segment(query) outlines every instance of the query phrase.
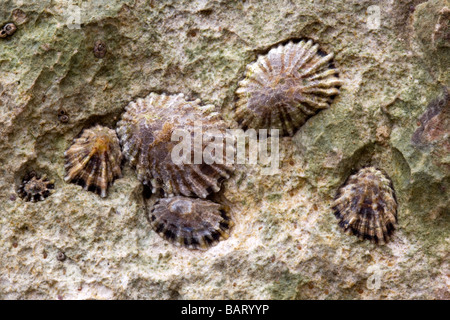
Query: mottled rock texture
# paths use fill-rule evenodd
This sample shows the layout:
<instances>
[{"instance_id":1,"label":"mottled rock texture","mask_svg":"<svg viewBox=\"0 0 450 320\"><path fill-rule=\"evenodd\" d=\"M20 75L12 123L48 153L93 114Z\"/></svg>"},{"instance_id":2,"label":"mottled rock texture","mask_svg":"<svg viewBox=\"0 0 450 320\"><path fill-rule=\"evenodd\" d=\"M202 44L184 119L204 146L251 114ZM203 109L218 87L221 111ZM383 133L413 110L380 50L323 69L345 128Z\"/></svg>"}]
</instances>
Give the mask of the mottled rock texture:
<instances>
[{"instance_id":1,"label":"mottled rock texture","mask_svg":"<svg viewBox=\"0 0 450 320\"><path fill-rule=\"evenodd\" d=\"M14 35L0 39L0 299L8 299L298 299L450 299L450 185L449 100L446 88L450 83L448 0L382 1L379 27L373 17L373 1L305 1L240 1L210 0L158 1L148 0L72 1L55 0L33 1L8 0L0 2L0 25L12 22L18 27ZM123 178L116 180L105 199L76 185L64 183L64 152L78 133L97 123L113 128L128 102L152 93L184 93L187 97L216 105L231 128L236 126L230 115L235 102L234 93L247 65L278 43L309 38L334 55L344 83L331 107L310 118L295 136L280 139L280 173L271 176L261 175L262 165L241 165L213 199L230 207L235 223L229 239L204 252L175 247L158 236L147 221L142 187L133 169L125 164ZM341 233L330 206L337 189L353 171L367 164L382 168L391 176L398 199L398 229L388 245L378 246ZM43 201L34 203L21 200L15 191L30 169L55 180L55 192ZM101 39L107 48L103 58L94 53L94 44ZM62 108L66 112L64 121L60 121ZM77 9L80 13L79 26L76 17Z\"/></svg>"}]
</instances>

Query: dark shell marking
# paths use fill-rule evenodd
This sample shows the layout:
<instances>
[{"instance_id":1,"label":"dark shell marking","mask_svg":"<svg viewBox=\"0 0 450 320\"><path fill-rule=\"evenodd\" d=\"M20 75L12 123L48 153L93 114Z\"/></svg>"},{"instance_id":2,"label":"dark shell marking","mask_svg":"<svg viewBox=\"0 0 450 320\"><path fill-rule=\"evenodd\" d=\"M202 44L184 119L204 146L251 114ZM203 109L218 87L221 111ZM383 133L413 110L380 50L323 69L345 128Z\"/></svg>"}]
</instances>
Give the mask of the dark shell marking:
<instances>
[{"instance_id":1,"label":"dark shell marking","mask_svg":"<svg viewBox=\"0 0 450 320\"><path fill-rule=\"evenodd\" d=\"M280 129L280 135L293 135L297 129L305 123L307 119L321 110L329 107L334 97L339 94L338 88L342 84L341 80L337 77L338 71L332 63L333 53L324 56L317 45L310 40L300 42L295 44L291 42L285 45L281 45L269 51L267 55L260 56L257 61L247 66L246 76L244 80L240 81L236 94L238 99L235 108L233 118L245 129L249 128L258 129Z\"/></svg>"},{"instance_id":2,"label":"dark shell marking","mask_svg":"<svg viewBox=\"0 0 450 320\"><path fill-rule=\"evenodd\" d=\"M32 171L24 177L20 186L19 187L17 192L19 196L26 201L30 201L35 202L43 200L54 192L54 180L48 180L45 175L41 177Z\"/></svg>"},{"instance_id":3,"label":"dark shell marking","mask_svg":"<svg viewBox=\"0 0 450 320\"><path fill-rule=\"evenodd\" d=\"M15 24L13 23L6 23L0 30L0 38L5 38L12 35L16 32L17 28Z\"/></svg>"},{"instance_id":4,"label":"dark shell marking","mask_svg":"<svg viewBox=\"0 0 450 320\"><path fill-rule=\"evenodd\" d=\"M96 42L95 40L94 46L93 53L94 51L94 56L98 58L104 58L107 52L107 47L105 43L101 40L97 40Z\"/></svg>"},{"instance_id":5,"label":"dark shell marking","mask_svg":"<svg viewBox=\"0 0 450 320\"><path fill-rule=\"evenodd\" d=\"M108 186L112 184L115 179L121 177L121 170L120 166L122 157L118 138L114 130L100 126L84 130L79 138L75 139L70 148L64 153L66 160L65 169L66 167L66 175L64 179L67 182L73 182L82 186L87 190L96 192L102 197L106 197Z\"/></svg>"},{"instance_id":6,"label":"dark shell marking","mask_svg":"<svg viewBox=\"0 0 450 320\"><path fill-rule=\"evenodd\" d=\"M225 207L221 205L208 200L189 198L188 197L176 196L176 197L160 199L153 207L149 213L149 221L152 227L161 237L178 246L183 246L192 249L207 249L218 242L222 240L228 239L230 228L234 225L228 212Z\"/></svg>"},{"instance_id":7,"label":"dark shell marking","mask_svg":"<svg viewBox=\"0 0 450 320\"><path fill-rule=\"evenodd\" d=\"M368 167L362 169L357 173L349 177L343 186L340 187L336 195L333 205L334 214L339 221L339 225L348 234L352 234L357 236L362 240L367 239L374 243L383 244L388 242L397 226L397 203L392 183L385 173L380 170L373 167Z\"/></svg>"},{"instance_id":8,"label":"dark shell marking","mask_svg":"<svg viewBox=\"0 0 450 320\"><path fill-rule=\"evenodd\" d=\"M171 141L172 133L176 130L183 130L193 136L195 122L201 122L203 133L202 149L196 151L203 152L207 142L206 131L210 129L218 130L229 138L226 132L226 126L217 113L213 111L214 105L200 106L198 101L185 101L183 94L173 95L161 95L152 93L145 98L130 103L118 124L117 131L121 141L125 158L136 168L138 179L147 185L152 186L152 193L162 190L165 196L181 195L188 196L196 196L204 198L210 193L219 191L223 180L229 177L234 168L225 154L223 164L214 162L210 164L205 163L195 164L193 160L194 139L191 139L191 164L182 163L176 165L172 160L171 151L180 141ZM223 147L224 155L227 149Z\"/></svg>"}]
</instances>

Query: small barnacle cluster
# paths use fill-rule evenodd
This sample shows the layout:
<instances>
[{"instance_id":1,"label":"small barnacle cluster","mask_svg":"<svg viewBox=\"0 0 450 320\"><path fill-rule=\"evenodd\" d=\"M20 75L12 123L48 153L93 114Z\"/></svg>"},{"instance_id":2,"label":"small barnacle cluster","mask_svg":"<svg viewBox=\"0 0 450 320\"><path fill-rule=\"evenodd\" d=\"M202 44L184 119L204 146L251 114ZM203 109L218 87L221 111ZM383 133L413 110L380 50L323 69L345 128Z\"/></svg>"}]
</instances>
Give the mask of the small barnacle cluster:
<instances>
[{"instance_id":1,"label":"small barnacle cluster","mask_svg":"<svg viewBox=\"0 0 450 320\"><path fill-rule=\"evenodd\" d=\"M62 108L60 109L59 109L57 114L58 120L62 123L68 123L69 121L69 116L66 110Z\"/></svg>"},{"instance_id":2,"label":"small barnacle cluster","mask_svg":"<svg viewBox=\"0 0 450 320\"><path fill-rule=\"evenodd\" d=\"M238 98L233 116L238 123L244 128L263 129L279 129L281 135L293 135L298 128L304 124L306 120L321 110L329 107L334 97L339 94L339 88L343 82L338 78L338 71L332 62L333 53L323 54L318 45L309 40L296 43L290 42L285 45L281 45L270 50L267 55L260 56L257 61L247 66L246 76L244 80L240 81L236 94Z\"/></svg>"},{"instance_id":3,"label":"small barnacle cluster","mask_svg":"<svg viewBox=\"0 0 450 320\"><path fill-rule=\"evenodd\" d=\"M33 202L42 201L53 193L54 189L54 180L48 180L46 176L42 176L38 175L35 171L32 171L26 174L18 188L17 192L19 196L26 201L31 201Z\"/></svg>"},{"instance_id":4,"label":"small barnacle cluster","mask_svg":"<svg viewBox=\"0 0 450 320\"><path fill-rule=\"evenodd\" d=\"M367 239L374 243L381 244L388 242L396 228L397 222L397 202L392 182L384 172L374 167L367 167L360 170L355 174L350 176L344 184L339 189L336 195L333 205L334 214L339 221L339 225L346 233L354 235L363 240Z\"/></svg>"},{"instance_id":5,"label":"small barnacle cluster","mask_svg":"<svg viewBox=\"0 0 450 320\"><path fill-rule=\"evenodd\" d=\"M15 24L13 23L6 23L0 30L0 38L5 38L13 35L17 30L17 28Z\"/></svg>"}]
</instances>

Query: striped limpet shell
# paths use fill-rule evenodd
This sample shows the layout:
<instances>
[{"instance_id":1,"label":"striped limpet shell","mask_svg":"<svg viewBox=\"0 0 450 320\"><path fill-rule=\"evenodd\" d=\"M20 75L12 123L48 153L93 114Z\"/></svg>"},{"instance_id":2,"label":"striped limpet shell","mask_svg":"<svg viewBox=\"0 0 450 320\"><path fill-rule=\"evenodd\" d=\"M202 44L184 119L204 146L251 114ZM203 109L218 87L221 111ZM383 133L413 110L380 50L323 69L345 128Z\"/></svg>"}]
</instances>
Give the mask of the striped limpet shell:
<instances>
[{"instance_id":1,"label":"striped limpet shell","mask_svg":"<svg viewBox=\"0 0 450 320\"><path fill-rule=\"evenodd\" d=\"M42 176L42 177L35 172L31 171L23 178L22 182L18 188L17 192L20 197L26 201L31 201L33 202L42 201L49 196L54 192L54 180L48 180L46 175Z\"/></svg>"},{"instance_id":2,"label":"striped limpet shell","mask_svg":"<svg viewBox=\"0 0 450 320\"><path fill-rule=\"evenodd\" d=\"M374 167L367 167L360 170L355 174L350 176L344 184L339 189L336 195L333 205L334 214L339 221L339 225L346 233L355 235L359 238L363 240L367 239L374 243L381 244L388 242L397 226L397 202L392 182L384 172Z\"/></svg>"},{"instance_id":3,"label":"striped limpet shell","mask_svg":"<svg viewBox=\"0 0 450 320\"><path fill-rule=\"evenodd\" d=\"M339 86L343 83L338 77L338 72L333 63L333 53L325 54L319 50L319 46L310 40L297 43L290 42L285 45L281 45L270 50L267 55L259 56L257 61L248 65L245 79L240 82L236 91L237 99L233 117L244 129L250 128L255 129L280 129L280 135L293 135L298 128L304 124L306 120L321 110L329 107L334 97L339 94Z\"/></svg>"},{"instance_id":4,"label":"striped limpet shell","mask_svg":"<svg viewBox=\"0 0 450 320\"><path fill-rule=\"evenodd\" d=\"M122 157L118 138L114 130L98 125L92 128L84 130L79 138L76 138L68 150L64 153L66 162L65 166L66 172L65 181L75 183L84 187L84 189L98 193L102 197L106 197L108 186L112 184L115 179L121 177L121 170L120 166Z\"/></svg>"},{"instance_id":5,"label":"striped limpet shell","mask_svg":"<svg viewBox=\"0 0 450 320\"><path fill-rule=\"evenodd\" d=\"M217 162L195 161L193 153L204 154L209 140L207 132L212 129L218 131L227 139L234 139L226 130L226 125L220 118L217 112L213 112L214 105L200 106L200 101L185 101L183 94L169 95L152 93L143 99L138 99L128 105L116 130L120 138L125 158L136 168L138 179L145 184L151 186L153 193L162 190L165 196L183 195L204 198L211 193L220 190L222 180L226 179L234 169L228 156L234 154L234 142L231 151L223 146L222 163ZM190 163L173 161L172 152L175 147L180 144L180 140L171 141L175 132L183 132L191 138L191 144L185 157L190 159ZM195 125L200 127L203 133L201 143L195 143ZM216 142L223 144L223 140Z\"/></svg>"},{"instance_id":6,"label":"striped limpet shell","mask_svg":"<svg viewBox=\"0 0 450 320\"><path fill-rule=\"evenodd\" d=\"M180 196L176 196L169 198L163 198L158 201L149 212L148 218L152 227L161 237L178 246L182 246L191 249L207 249L222 240L228 239L229 235L230 229L234 224L228 211L224 206L208 200L198 199Z\"/></svg>"}]
</instances>

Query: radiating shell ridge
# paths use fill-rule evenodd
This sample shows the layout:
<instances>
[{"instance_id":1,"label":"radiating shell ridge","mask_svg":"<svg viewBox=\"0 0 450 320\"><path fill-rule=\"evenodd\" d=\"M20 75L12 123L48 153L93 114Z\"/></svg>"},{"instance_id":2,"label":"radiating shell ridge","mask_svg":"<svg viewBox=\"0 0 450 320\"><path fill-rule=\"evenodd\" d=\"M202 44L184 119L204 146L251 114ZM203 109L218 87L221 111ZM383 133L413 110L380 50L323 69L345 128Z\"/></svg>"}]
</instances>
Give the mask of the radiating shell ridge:
<instances>
[{"instance_id":1,"label":"radiating shell ridge","mask_svg":"<svg viewBox=\"0 0 450 320\"><path fill-rule=\"evenodd\" d=\"M178 246L182 246L191 249L207 249L222 240L228 239L230 229L234 224L229 213L224 206L208 200L198 199L180 196L168 198L162 198L155 204L149 213L149 220L152 227L161 237Z\"/></svg>"},{"instance_id":2,"label":"radiating shell ridge","mask_svg":"<svg viewBox=\"0 0 450 320\"><path fill-rule=\"evenodd\" d=\"M138 179L147 185L151 185L153 193L162 190L165 196L179 195L205 197L212 192L216 192L220 190L222 180L227 179L234 168L228 155L234 156L234 144L229 148L223 146L223 163L214 162L210 163L204 161L194 162L194 152L202 154L206 147L208 139L206 134L211 128L220 131L226 139L233 139L226 131L226 126L217 113L213 111L214 105L199 106L200 101L185 101L183 94L169 95L152 93L145 98L130 103L118 124L117 130L123 149L124 155L136 169ZM186 155L191 159L191 163L177 163L172 160L172 149L181 142L172 140L172 134L180 129L193 137L196 124L201 127L203 134L202 144L194 144L194 137L191 146L191 154Z\"/></svg>"},{"instance_id":3,"label":"radiating shell ridge","mask_svg":"<svg viewBox=\"0 0 450 320\"><path fill-rule=\"evenodd\" d=\"M397 203L392 183L386 174L374 167L367 167L362 169L357 173L349 177L344 185L340 187L336 195L333 205L334 214L339 221L339 225L346 233L355 235L363 240L367 239L374 243L381 244L388 242L397 226Z\"/></svg>"},{"instance_id":4,"label":"radiating shell ridge","mask_svg":"<svg viewBox=\"0 0 450 320\"><path fill-rule=\"evenodd\" d=\"M293 135L297 129L305 123L307 119L321 110L329 107L334 97L339 94L339 87L342 83L338 76L338 71L332 63L333 53L324 56L317 45L310 40L297 43L291 42L285 45L281 45L269 51L267 55L261 56L255 62L248 65L245 79L240 82L236 92L237 100L233 117L245 129L249 128L258 129L280 129L280 135Z\"/></svg>"},{"instance_id":5,"label":"radiating shell ridge","mask_svg":"<svg viewBox=\"0 0 450 320\"><path fill-rule=\"evenodd\" d=\"M33 171L25 176L22 181L17 191L19 196L26 201L33 201L31 202L43 201L47 197L51 195L54 191L54 180L48 180L45 175L41 177Z\"/></svg>"},{"instance_id":6,"label":"radiating shell ridge","mask_svg":"<svg viewBox=\"0 0 450 320\"><path fill-rule=\"evenodd\" d=\"M92 128L84 130L79 138L75 139L73 143L68 150L64 153L66 162L65 167L66 171L66 175L64 179L67 182L73 182L82 186L87 190L96 192L102 197L106 197L108 188L113 182L117 178L121 177L121 170L120 166L122 158L119 141L114 130L98 125Z\"/></svg>"}]
</instances>

